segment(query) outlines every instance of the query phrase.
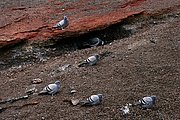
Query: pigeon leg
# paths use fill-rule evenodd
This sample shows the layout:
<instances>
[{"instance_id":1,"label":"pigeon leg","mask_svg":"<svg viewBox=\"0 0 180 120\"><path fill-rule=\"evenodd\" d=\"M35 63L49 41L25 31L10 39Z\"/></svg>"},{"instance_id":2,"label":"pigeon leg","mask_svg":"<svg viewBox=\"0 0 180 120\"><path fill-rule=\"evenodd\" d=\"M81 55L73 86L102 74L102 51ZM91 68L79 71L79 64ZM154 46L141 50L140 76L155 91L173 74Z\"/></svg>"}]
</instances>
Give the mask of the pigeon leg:
<instances>
[{"instance_id":1,"label":"pigeon leg","mask_svg":"<svg viewBox=\"0 0 180 120\"><path fill-rule=\"evenodd\" d=\"M54 97L54 94L52 94L51 99L55 98Z\"/></svg>"}]
</instances>

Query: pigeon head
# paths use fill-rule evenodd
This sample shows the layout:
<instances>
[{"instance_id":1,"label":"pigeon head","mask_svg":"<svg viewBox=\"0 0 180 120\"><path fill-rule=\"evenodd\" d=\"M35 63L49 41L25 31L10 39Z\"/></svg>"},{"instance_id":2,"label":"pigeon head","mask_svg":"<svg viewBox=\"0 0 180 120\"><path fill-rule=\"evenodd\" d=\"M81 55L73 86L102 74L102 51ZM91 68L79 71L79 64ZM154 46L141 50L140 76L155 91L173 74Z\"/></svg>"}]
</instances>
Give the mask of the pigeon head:
<instances>
[{"instance_id":1,"label":"pigeon head","mask_svg":"<svg viewBox=\"0 0 180 120\"><path fill-rule=\"evenodd\" d=\"M67 20L67 16L64 16L64 20Z\"/></svg>"},{"instance_id":2,"label":"pigeon head","mask_svg":"<svg viewBox=\"0 0 180 120\"><path fill-rule=\"evenodd\" d=\"M102 101L103 95L101 94L97 94L99 98L100 101Z\"/></svg>"},{"instance_id":3,"label":"pigeon head","mask_svg":"<svg viewBox=\"0 0 180 120\"><path fill-rule=\"evenodd\" d=\"M96 54L93 56L95 56L98 61L100 59L100 55Z\"/></svg>"},{"instance_id":4,"label":"pigeon head","mask_svg":"<svg viewBox=\"0 0 180 120\"><path fill-rule=\"evenodd\" d=\"M152 96L151 96L153 103L154 104L155 104L156 98L156 96L154 95Z\"/></svg>"},{"instance_id":5,"label":"pigeon head","mask_svg":"<svg viewBox=\"0 0 180 120\"><path fill-rule=\"evenodd\" d=\"M55 83L56 85L60 85L60 81L58 79Z\"/></svg>"}]
</instances>

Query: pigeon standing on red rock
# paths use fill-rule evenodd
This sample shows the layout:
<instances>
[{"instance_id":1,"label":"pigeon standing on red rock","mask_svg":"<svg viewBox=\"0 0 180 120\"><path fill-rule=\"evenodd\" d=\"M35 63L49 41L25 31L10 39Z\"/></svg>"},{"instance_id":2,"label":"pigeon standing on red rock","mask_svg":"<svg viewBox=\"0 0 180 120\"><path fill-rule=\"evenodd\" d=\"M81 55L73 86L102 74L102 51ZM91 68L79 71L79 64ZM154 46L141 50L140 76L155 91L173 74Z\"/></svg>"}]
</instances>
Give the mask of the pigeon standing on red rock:
<instances>
[{"instance_id":1,"label":"pigeon standing on red rock","mask_svg":"<svg viewBox=\"0 0 180 120\"><path fill-rule=\"evenodd\" d=\"M59 28L63 30L65 29L63 28L65 28L69 25L69 21L67 17L68 16L64 16L64 19L59 22L54 26L52 27L57 28Z\"/></svg>"}]
</instances>

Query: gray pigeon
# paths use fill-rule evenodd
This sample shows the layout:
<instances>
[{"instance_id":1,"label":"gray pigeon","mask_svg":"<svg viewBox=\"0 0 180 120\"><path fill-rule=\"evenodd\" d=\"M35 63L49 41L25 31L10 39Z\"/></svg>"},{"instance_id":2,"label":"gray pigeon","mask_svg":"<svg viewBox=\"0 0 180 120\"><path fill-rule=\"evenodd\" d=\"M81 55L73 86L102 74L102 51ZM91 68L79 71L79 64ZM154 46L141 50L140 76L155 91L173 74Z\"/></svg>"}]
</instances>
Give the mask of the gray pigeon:
<instances>
[{"instance_id":1,"label":"gray pigeon","mask_svg":"<svg viewBox=\"0 0 180 120\"><path fill-rule=\"evenodd\" d=\"M63 30L65 29L63 28L65 28L69 25L69 21L67 17L65 16L64 15L64 19L59 22L54 26L52 27L57 28L59 28Z\"/></svg>"},{"instance_id":2,"label":"gray pigeon","mask_svg":"<svg viewBox=\"0 0 180 120\"><path fill-rule=\"evenodd\" d=\"M156 97L157 96L152 95L154 96L150 96L144 97L134 104L135 105L139 105L141 108L146 109L154 107L152 106L155 105Z\"/></svg>"},{"instance_id":3,"label":"gray pigeon","mask_svg":"<svg viewBox=\"0 0 180 120\"><path fill-rule=\"evenodd\" d=\"M100 59L100 55L97 54L89 57L85 60L81 62L78 66L78 67L82 67L87 65L91 66L96 64Z\"/></svg>"},{"instance_id":4,"label":"gray pigeon","mask_svg":"<svg viewBox=\"0 0 180 120\"><path fill-rule=\"evenodd\" d=\"M103 96L101 95L103 94L98 94L96 95L92 95L88 98L85 100L80 101L80 104L83 106L90 106L97 105L101 104Z\"/></svg>"},{"instance_id":5,"label":"gray pigeon","mask_svg":"<svg viewBox=\"0 0 180 120\"><path fill-rule=\"evenodd\" d=\"M83 47L93 47L97 46L104 45L104 41L103 41L100 39L96 37L91 39L90 39L86 42L83 43Z\"/></svg>"},{"instance_id":6,"label":"gray pigeon","mask_svg":"<svg viewBox=\"0 0 180 120\"><path fill-rule=\"evenodd\" d=\"M39 94L49 94L53 95L57 93L60 89L60 81L59 80L55 82L55 83L47 85L48 86L44 87L45 88L41 91L40 92Z\"/></svg>"}]
</instances>

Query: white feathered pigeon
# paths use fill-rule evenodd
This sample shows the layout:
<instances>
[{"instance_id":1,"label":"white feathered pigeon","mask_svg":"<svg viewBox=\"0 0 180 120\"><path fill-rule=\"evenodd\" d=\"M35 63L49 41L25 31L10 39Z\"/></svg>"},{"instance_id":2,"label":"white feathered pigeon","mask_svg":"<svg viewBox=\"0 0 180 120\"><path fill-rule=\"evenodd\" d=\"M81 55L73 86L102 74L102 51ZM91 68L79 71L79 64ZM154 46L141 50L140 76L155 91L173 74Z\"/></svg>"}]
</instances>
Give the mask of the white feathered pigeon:
<instances>
[{"instance_id":1,"label":"white feathered pigeon","mask_svg":"<svg viewBox=\"0 0 180 120\"><path fill-rule=\"evenodd\" d=\"M96 64L100 59L100 55L97 54L89 57L87 57L89 58L81 62L78 66L79 67L86 66L87 65L91 66Z\"/></svg>"},{"instance_id":2,"label":"white feathered pigeon","mask_svg":"<svg viewBox=\"0 0 180 120\"><path fill-rule=\"evenodd\" d=\"M57 28L59 28L63 30L65 29L63 28L65 28L69 25L69 21L67 17L65 16L64 15L64 19L59 22L54 26L52 27Z\"/></svg>"},{"instance_id":3,"label":"white feathered pigeon","mask_svg":"<svg viewBox=\"0 0 180 120\"><path fill-rule=\"evenodd\" d=\"M97 46L104 45L104 41L96 37L91 39L90 39L86 42L83 43L83 47L93 47Z\"/></svg>"},{"instance_id":4,"label":"white feathered pigeon","mask_svg":"<svg viewBox=\"0 0 180 120\"><path fill-rule=\"evenodd\" d=\"M41 91L40 92L39 94L49 94L53 95L57 93L60 89L60 81L59 80L55 82L55 83L47 85L48 86L44 87L45 88Z\"/></svg>"},{"instance_id":5,"label":"white feathered pigeon","mask_svg":"<svg viewBox=\"0 0 180 120\"><path fill-rule=\"evenodd\" d=\"M83 106L90 106L97 105L101 104L103 96L101 95L103 94L98 94L96 95L92 95L88 98L85 100L80 101L80 104Z\"/></svg>"},{"instance_id":6,"label":"white feathered pigeon","mask_svg":"<svg viewBox=\"0 0 180 120\"><path fill-rule=\"evenodd\" d=\"M154 96L150 96L144 97L137 102L136 101L135 105L139 105L141 108L146 109L154 107L152 106L155 105L156 97L157 96L152 95Z\"/></svg>"}]
</instances>

